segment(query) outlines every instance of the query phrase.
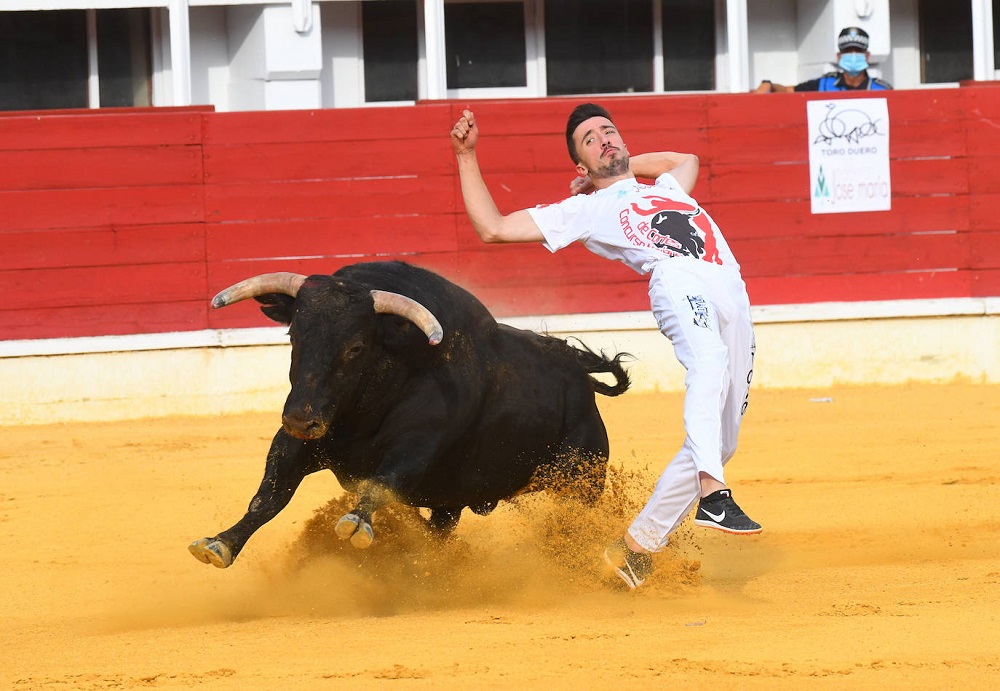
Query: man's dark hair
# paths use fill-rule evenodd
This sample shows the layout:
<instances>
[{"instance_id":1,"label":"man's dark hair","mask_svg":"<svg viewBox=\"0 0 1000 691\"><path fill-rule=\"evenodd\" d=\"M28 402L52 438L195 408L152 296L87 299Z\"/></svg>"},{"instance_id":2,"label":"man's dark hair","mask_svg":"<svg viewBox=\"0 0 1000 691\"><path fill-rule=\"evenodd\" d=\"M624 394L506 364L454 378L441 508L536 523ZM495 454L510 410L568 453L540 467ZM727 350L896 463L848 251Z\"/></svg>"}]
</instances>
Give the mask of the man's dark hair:
<instances>
[{"instance_id":1,"label":"man's dark hair","mask_svg":"<svg viewBox=\"0 0 1000 691\"><path fill-rule=\"evenodd\" d=\"M583 122L593 117L604 117L613 122L609 112L601 106L591 103L587 103L576 106L568 118L566 132L566 140L569 153L572 160L575 164L580 162L573 137L576 128Z\"/></svg>"}]
</instances>

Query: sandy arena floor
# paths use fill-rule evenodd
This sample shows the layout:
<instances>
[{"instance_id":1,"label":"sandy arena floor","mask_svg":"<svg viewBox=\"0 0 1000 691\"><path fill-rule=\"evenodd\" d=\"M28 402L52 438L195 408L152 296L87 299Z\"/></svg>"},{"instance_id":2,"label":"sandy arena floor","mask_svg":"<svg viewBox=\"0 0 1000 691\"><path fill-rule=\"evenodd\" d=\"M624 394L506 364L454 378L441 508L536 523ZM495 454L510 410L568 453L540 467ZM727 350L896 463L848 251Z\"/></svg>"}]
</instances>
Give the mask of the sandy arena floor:
<instances>
[{"instance_id":1,"label":"sandy arena floor","mask_svg":"<svg viewBox=\"0 0 1000 691\"><path fill-rule=\"evenodd\" d=\"M657 562L658 570L640 592L621 592L600 571L599 548L620 530L680 441L680 395L634 394L601 402L612 438L614 483L599 508L581 510L540 496L502 507L487 518L465 513L454 544L432 550L407 511L376 515L376 544L365 553L345 548L327 533L339 514L339 487L330 474L309 477L286 510L261 530L228 571L201 564L186 552L188 542L228 527L241 516L260 479L278 413L226 418L171 418L135 422L6 428L0 456L0 689L300 689L519 689L683 688L688 689L1000 689L1000 386L956 385L754 392L741 447L727 476L741 505L766 528L762 535L736 538L686 524Z\"/></svg>"}]
</instances>

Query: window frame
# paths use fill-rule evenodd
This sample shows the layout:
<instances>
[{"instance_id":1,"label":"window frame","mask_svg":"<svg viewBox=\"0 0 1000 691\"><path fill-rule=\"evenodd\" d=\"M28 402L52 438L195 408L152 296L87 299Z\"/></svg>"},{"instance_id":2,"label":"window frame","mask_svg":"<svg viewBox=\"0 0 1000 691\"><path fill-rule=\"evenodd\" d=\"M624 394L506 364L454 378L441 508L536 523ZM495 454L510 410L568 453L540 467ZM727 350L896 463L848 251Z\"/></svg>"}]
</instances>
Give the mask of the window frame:
<instances>
[{"instance_id":1,"label":"window frame","mask_svg":"<svg viewBox=\"0 0 1000 691\"><path fill-rule=\"evenodd\" d=\"M480 87L446 88L445 92L447 99L491 99L540 97L545 95L546 89L544 70L544 60L540 58L544 51L544 45L540 46L538 36L544 33L540 28L544 27L540 14L544 0L444 0L445 4L465 3L469 4L480 3L503 3L520 4L523 10L524 24L526 85L522 87Z\"/></svg>"}]
</instances>

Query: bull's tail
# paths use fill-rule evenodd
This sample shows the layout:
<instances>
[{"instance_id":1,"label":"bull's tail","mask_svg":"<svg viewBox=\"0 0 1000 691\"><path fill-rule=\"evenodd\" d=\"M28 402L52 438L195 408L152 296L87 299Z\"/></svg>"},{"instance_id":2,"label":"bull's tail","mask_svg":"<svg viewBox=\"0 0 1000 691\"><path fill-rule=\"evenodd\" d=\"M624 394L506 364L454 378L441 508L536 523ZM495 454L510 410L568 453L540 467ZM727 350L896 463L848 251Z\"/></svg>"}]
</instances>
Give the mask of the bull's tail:
<instances>
[{"instance_id":1,"label":"bull's tail","mask_svg":"<svg viewBox=\"0 0 1000 691\"><path fill-rule=\"evenodd\" d=\"M634 359L631 354L624 352L617 353L614 357L607 356L604 351L597 352L586 346L580 339L575 339L579 345L575 346L567 342L567 346L572 350L578 362L590 376L596 392L606 396L617 396L623 394L629 389L631 382L629 375L623 365L623 360ZM601 373L609 373L616 379L614 384L608 384L592 375Z\"/></svg>"}]
</instances>

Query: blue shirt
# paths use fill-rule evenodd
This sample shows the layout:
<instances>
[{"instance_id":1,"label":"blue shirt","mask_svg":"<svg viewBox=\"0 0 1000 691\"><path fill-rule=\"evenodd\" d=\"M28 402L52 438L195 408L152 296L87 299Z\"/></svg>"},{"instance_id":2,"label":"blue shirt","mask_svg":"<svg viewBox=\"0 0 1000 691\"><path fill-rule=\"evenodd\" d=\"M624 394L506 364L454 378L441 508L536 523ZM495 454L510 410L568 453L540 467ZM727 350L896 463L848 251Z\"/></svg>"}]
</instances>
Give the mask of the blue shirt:
<instances>
[{"instance_id":1,"label":"blue shirt","mask_svg":"<svg viewBox=\"0 0 1000 691\"><path fill-rule=\"evenodd\" d=\"M861 90L889 90L893 89L892 85L878 78L870 78L865 70L865 79L859 86L849 86L844 80L844 72L830 72L817 79L807 81L794 86L794 91L819 91L823 92Z\"/></svg>"}]
</instances>

